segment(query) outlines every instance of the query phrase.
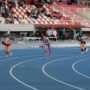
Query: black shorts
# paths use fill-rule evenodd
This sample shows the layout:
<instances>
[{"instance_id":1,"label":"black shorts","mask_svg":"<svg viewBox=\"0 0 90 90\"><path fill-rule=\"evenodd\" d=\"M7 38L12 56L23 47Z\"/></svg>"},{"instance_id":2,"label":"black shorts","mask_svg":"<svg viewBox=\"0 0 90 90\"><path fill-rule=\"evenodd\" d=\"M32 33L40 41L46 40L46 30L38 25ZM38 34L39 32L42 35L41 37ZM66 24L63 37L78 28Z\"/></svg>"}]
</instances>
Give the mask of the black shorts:
<instances>
[{"instance_id":1,"label":"black shorts","mask_svg":"<svg viewBox=\"0 0 90 90\"><path fill-rule=\"evenodd\" d=\"M80 41L81 44L86 44L86 42L84 41Z\"/></svg>"}]
</instances>

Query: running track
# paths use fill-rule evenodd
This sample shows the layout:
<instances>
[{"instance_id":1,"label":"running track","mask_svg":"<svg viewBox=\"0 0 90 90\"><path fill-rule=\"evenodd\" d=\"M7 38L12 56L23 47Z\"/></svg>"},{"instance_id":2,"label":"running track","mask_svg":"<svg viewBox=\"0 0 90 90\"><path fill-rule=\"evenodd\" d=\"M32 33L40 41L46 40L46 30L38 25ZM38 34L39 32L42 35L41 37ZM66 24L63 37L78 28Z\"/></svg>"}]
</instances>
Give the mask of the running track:
<instances>
[{"instance_id":1,"label":"running track","mask_svg":"<svg viewBox=\"0 0 90 90\"><path fill-rule=\"evenodd\" d=\"M80 54L79 48L77 47L73 48L54 48L52 49L53 53L53 55L45 57L43 50L39 48L35 49L17 49L13 50L13 55L7 58L6 58L4 53L1 49L0 54L0 90L90 90L90 52L84 53L85 54Z\"/></svg>"}]
</instances>

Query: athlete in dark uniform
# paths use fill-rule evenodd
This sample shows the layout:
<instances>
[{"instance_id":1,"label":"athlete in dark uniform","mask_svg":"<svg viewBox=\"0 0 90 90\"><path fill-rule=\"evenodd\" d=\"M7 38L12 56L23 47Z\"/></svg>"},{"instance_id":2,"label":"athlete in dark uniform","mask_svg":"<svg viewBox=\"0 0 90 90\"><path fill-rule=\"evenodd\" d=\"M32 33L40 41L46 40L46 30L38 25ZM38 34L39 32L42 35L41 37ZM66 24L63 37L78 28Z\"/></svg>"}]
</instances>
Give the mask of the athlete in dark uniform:
<instances>
[{"instance_id":1,"label":"athlete in dark uniform","mask_svg":"<svg viewBox=\"0 0 90 90\"><path fill-rule=\"evenodd\" d=\"M82 53L86 52L84 51L88 51L88 49L86 47L86 42L82 37L80 34L78 35L77 35L76 39L79 41L80 45L81 54Z\"/></svg>"}]
</instances>

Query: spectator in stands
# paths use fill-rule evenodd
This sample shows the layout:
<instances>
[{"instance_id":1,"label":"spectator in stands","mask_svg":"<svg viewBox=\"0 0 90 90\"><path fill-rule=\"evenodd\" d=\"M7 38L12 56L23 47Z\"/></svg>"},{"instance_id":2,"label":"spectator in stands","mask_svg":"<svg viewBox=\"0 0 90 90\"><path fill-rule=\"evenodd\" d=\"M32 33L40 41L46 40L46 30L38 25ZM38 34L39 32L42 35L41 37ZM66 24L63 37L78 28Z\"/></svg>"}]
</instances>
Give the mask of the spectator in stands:
<instances>
[{"instance_id":1,"label":"spectator in stands","mask_svg":"<svg viewBox=\"0 0 90 90\"><path fill-rule=\"evenodd\" d=\"M6 24L5 23L5 18L4 17L0 17L0 19L1 23L0 24Z\"/></svg>"},{"instance_id":2,"label":"spectator in stands","mask_svg":"<svg viewBox=\"0 0 90 90\"><path fill-rule=\"evenodd\" d=\"M42 8L43 6L43 2L40 0L34 0L34 5L38 8Z\"/></svg>"},{"instance_id":3,"label":"spectator in stands","mask_svg":"<svg viewBox=\"0 0 90 90\"><path fill-rule=\"evenodd\" d=\"M55 38L56 36L57 38L57 31L54 27L52 30L52 33Z\"/></svg>"},{"instance_id":4,"label":"spectator in stands","mask_svg":"<svg viewBox=\"0 0 90 90\"><path fill-rule=\"evenodd\" d=\"M24 4L22 0L19 0L18 3L19 6L23 7Z\"/></svg>"},{"instance_id":5,"label":"spectator in stands","mask_svg":"<svg viewBox=\"0 0 90 90\"><path fill-rule=\"evenodd\" d=\"M50 4L54 3L50 0L45 1L49 4Z\"/></svg>"},{"instance_id":6,"label":"spectator in stands","mask_svg":"<svg viewBox=\"0 0 90 90\"><path fill-rule=\"evenodd\" d=\"M10 24L14 24L14 18L13 17L9 17L9 22Z\"/></svg>"},{"instance_id":7,"label":"spectator in stands","mask_svg":"<svg viewBox=\"0 0 90 90\"><path fill-rule=\"evenodd\" d=\"M45 14L47 17L51 17L51 13L48 9L47 11L46 9Z\"/></svg>"},{"instance_id":8,"label":"spectator in stands","mask_svg":"<svg viewBox=\"0 0 90 90\"><path fill-rule=\"evenodd\" d=\"M56 3L55 1L52 5L53 12L58 14L59 12L60 14L60 10L56 8Z\"/></svg>"},{"instance_id":9,"label":"spectator in stands","mask_svg":"<svg viewBox=\"0 0 90 90\"><path fill-rule=\"evenodd\" d=\"M6 18L6 14L5 7L3 5L1 8L2 17Z\"/></svg>"},{"instance_id":10,"label":"spectator in stands","mask_svg":"<svg viewBox=\"0 0 90 90\"><path fill-rule=\"evenodd\" d=\"M9 24L10 23L8 18L5 18L5 24Z\"/></svg>"},{"instance_id":11,"label":"spectator in stands","mask_svg":"<svg viewBox=\"0 0 90 90\"><path fill-rule=\"evenodd\" d=\"M43 6L40 10L40 14L41 13L45 15L46 10Z\"/></svg>"},{"instance_id":12,"label":"spectator in stands","mask_svg":"<svg viewBox=\"0 0 90 90\"><path fill-rule=\"evenodd\" d=\"M40 37L40 32L38 31L35 32L35 37Z\"/></svg>"},{"instance_id":13,"label":"spectator in stands","mask_svg":"<svg viewBox=\"0 0 90 90\"><path fill-rule=\"evenodd\" d=\"M51 29L49 28L46 33L48 37L52 36L53 33Z\"/></svg>"},{"instance_id":14,"label":"spectator in stands","mask_svg":"<svg viewBox=\"0 0 90 90\"><path fill-rule=\"evenodd\" d=\"M65 34L65 39L69 39L69 33L67 31Z\"/></svg>"},{"instance_id":15,"label":"spectator in stands","mask_svg":"<svg viewBox=\"0 0 90 90\"><path fill-rule=\"evenodd\" d=\"M37 9L33 9L30 14L30 16L36 19L38 18L39 12L38 14L38 9L36 8Z\"/></svg>"},{"instance_id":16,"label":"spectator in stands","mask_svg":"<svg viewBox=\"0 0 90 90\"><path fill-rule=\"evenodd\" d=\"M12 17L14 13L12 9L9 9L8 13L10 14L8 15Z\"/></svg>"},{"instance_id":17,"label":"spectator in stands","mask_svg":"<svg viewBox=\"0 0 90 90\"><path fill-rule=\"evenodd\" d=\"M14 24L19 24L18 18L14 17Z\"/></svg>"},{"instance_id":18,"label":"spectator in stands","mask_svg":"<svg viewBox=\"0 0 90 90\"><path fill-rule=\"evenodd\" d=\"M24 16L21 21L21 24L28 24L27 20L26 20Z\"/></svg>"},{"instance_id":19,"label":"spectator in stands","mask_svg":"<svg viewBox=\"0 0 90 90\"><path fill-rule=\"evenodd\" d=\"M53 28L53 29L52 33L55 38L56 41L57 38L57 33L56 29Z\"/></svg>"}]
</instances>

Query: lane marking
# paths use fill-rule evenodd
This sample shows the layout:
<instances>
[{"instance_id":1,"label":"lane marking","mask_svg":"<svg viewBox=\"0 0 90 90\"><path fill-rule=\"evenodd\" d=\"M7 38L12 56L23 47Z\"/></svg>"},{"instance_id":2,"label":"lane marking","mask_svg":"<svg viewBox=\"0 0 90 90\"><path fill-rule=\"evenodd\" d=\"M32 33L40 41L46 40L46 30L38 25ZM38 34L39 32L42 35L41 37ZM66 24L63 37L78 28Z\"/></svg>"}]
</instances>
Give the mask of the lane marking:
<instances>
[{"instance_id":1,"label":"lane marking","mask_svg":"<svg viewBox=\"0 0 90 90\"><path fill-rule=\"evenodd\" d=\"M32 59L31 60L29 59L26 61L24 61L14 65L15 66L11 67L10 72L11 77L18 82L29 88L33 89L34 90L38 90L38 89L32 86L27 84L24 82L23 82L16 77L14 76L13 71L16 67L22 64L30 61L34 61L39 60L44 58L46 57L40 57L42 58Z\"/></svg>"},{"instance_id":2,"label":"lane marking","mask_svg":"<svg viewBox=\"0 0 90 90\"><path fill-rule=\"evenodd\" d=\"M72 64L72 68L75 72L81 76L85 77L86 78L90 79L90 77L78 71L75 67L78 63L85 61L90 59L90 58L86 58L81 60L80 58L80 60L75 62L75 63Z\"/></svg>"},{"instance_id":3,"label":"lane marking","mask_svg":"<svg viewBox=\"0 0 90 90\"><path fill-rule=\"evenodd\" d=\"M29 53L26 57L26 55L18 56L13 56L15 57L12 56L8 57L0 58L1 59L0 62L8 61L14 59L22 58L27 57L38 56L40 55L29 55ZM2 59L3 59L3 60L2 61Z\"/></svg>"},{"instance_id":4,"label":"lane marking","mask_svg":"<svg viewBox=\"0 0 90 90\"><path fill-rule=\"evenodd\" d=\"M73 85L60 80L55 78L55 77L52 76L48 74L45 70L45 69L48 65L57 61L62 61L62 59L65 60L75 57L79 57L80 55L76 56L74 56L66 58L58 59L57 59L53 61L51 61L43 65L42 70L45 75L50 78L58 82L59 83L63 84L70 87L80 90L86 90L84 89Z\"/></svg>"},{"instance_id":5,"label":"lane marking","mask_svg":"<svg viewBox=\"0 0 90 90\"><path fill-rule=\"evenodd\" d=\"M24 63L26 63L32 61L36 61L47 57L41 57L43 58L31 59L30 61L30 59L26 61L26 60L17 64L16 64L12 67L11 68L9 72L10 72L11 77L17 81L18 82L24 85L25 86L30 88L34 90L38 90L39 89L32 87L34 86L31 86L20 80L16 77L14 76L13 71L16 67ZM63 55L67 55L69 54L65 54ZM53 56L49 56L52 57L53 57ZM69 55L71 55L70 53ZM60 56L60 55L59 54L59 56ZM55 57L56 56L54 56L54 57Z\"/></svg>"}]
</instances>

